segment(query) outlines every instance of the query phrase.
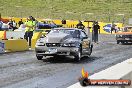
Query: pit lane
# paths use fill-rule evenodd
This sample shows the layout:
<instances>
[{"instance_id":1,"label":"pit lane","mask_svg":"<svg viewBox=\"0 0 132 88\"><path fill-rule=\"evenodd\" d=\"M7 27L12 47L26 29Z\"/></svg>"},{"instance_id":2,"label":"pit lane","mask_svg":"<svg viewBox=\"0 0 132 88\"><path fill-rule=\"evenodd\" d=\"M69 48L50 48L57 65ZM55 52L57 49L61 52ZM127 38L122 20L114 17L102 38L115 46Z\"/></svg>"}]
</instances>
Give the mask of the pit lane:
<instances>
[{"instance_id":1,"label":"pit lane","mask_svg":"<svg viewBox=\"0 0 132 88\"><path fill-rule=\"evenodd\" d=\"M74 61L71 57L65 58L67 57L60 57L56 58L48 57L43 59L45 60L41 61L38 61L35 56L35 52L33 51L19 52L15 53L1 54L0 57L0 88L46 88L64 88L69 86L72 84L73 84L78 81L78 79L81 74L81 68L84 67L89 73L91 75L97 72L105 69L111 66L121 62L127 59L132 58L132 45L130 44L121 45L116 44L115 35L100 35L99 38L99 44L94 44L94 47L93 52L90 58L88 58L84 57L79 63L74 62Z\"/></svg>"}]
</instances>

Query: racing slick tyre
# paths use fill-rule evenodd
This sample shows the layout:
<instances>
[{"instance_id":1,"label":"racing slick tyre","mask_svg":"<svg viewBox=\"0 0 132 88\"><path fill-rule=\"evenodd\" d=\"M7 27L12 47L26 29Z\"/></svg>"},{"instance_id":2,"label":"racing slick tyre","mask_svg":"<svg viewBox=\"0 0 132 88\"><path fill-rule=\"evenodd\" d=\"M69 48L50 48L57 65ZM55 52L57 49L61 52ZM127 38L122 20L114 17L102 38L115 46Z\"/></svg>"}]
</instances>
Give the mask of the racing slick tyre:
<instances>
[{"instance_id":1,"label":"racing slick tyre","mask_svg":"<svg viewBox=\"0 0 132 88\"><path fill-rule=\"evenodd\" d=\"M82 52L81 53L82 49L82 46L80 44L80 47L78 51L75 56L74 60L77 62L79 62L81 60L81 56Z\"/></svg>"},{"instance_id":2,"label":"racing slick tyre","mask_svg":"<svg viewBox=\"0 0 132 88\"><path fill-rule=\"evenodd\" d=\"M77 63L78 62L81 60L81 53L80 50L77 54L77 56L76 54L74 59Z\"/></svg>"},{"instance_id":3,"label":"racing slick tyre","mask_svg":"<svg viewBox=\"0 0 132 88\"><path fill-rule=\"evenodd\" d=\"M36 54L36 56L38 60L42 60L43 56L37 56Z\"/></svg>"}]
</instances>

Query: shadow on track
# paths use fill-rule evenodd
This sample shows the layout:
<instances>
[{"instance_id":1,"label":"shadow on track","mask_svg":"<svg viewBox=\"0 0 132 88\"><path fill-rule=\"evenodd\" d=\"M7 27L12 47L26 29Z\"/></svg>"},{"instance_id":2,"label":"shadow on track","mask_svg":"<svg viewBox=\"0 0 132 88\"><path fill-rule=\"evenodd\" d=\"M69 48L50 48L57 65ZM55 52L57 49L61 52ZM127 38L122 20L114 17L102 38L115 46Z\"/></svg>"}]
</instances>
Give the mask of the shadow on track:
<instances>
[{"instance_id":1,"label":"shadow on track","mask_svg":"<svg viewBox=\"0 0 132 88\"><path fill-rule=\"evenodd\" d=\"M64 57L61 56L57 56L59 57L50 57L43 59L43 62L56 63L67 63L80 64L93 62L95 60L103 58L101 57L93 57L95 56L87 57L83 57L82 56L81 61L78 62L74 61L74 58L68 57L62 56Z\"/></svg>"},{"instance_id":2,"label":"shadow on track","mask_svg":"<svg viewBox=\"0 0 132 88\"><path fill-rule=\"evenodd\" d=\"M132 45L132 43L122 43L124 44L119 44L122 45Z\"/></svg>"}]
</instances>

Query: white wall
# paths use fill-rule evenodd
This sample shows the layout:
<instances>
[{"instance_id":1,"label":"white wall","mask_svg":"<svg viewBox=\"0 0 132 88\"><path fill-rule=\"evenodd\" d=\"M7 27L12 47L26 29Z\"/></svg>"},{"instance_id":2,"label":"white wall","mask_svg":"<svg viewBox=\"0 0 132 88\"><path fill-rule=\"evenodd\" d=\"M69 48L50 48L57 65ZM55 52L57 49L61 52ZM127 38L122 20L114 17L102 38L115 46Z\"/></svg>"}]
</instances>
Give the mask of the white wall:
<instances>
[{"instance_id":1,"label":"white wall","mask_svg":"<svg viewBox=\"0 0 132 88\"><path fill-rule=\"evenodd\" d=\"M100 72L96 73L89 77L91 79L127 79L132 80L132 58L131 58L127 60L111 67L107 69ZM113 87L115 86L110 86L102 87L104 86L98 87L100 86L96 86L92 87L94 86L90 87L92 86L86 87L84 88L132 88L132 84L131 86L119 87L120 86L116 87L117 86ZM83 88L80 84L79 82L75 84L67 88Z\"/></svg>"}]
</instances>

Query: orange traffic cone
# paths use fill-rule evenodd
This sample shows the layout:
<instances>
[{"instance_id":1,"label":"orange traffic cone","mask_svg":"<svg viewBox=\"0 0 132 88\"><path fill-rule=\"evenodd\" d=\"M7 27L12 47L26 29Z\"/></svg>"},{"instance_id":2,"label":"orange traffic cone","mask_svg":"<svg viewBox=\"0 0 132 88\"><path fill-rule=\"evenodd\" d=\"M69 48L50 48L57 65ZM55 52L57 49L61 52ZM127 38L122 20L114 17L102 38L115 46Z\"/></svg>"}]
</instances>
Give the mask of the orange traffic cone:
<instances>
[{"instance_id":1,"label":"orange traffic cone","mask_svg":"<svg viewBox=\"0 0 132 88\"><path fill-rule=\"evenodd\" d=\"M4 40L8 39L6 37L6 30L4 30Z\"/></svg>"}]
</instances>

